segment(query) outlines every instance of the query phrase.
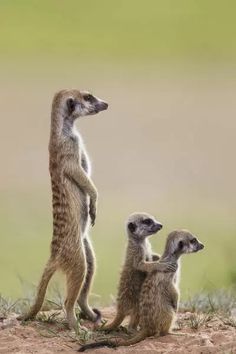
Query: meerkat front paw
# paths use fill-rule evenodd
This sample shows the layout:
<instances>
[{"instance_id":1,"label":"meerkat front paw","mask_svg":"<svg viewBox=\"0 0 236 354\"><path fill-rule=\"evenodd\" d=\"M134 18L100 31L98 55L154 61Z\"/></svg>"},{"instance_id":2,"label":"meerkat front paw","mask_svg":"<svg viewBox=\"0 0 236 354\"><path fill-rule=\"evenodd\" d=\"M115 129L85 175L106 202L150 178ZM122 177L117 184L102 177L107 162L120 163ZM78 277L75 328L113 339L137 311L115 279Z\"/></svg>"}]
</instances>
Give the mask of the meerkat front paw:
<instances>
[{"instance_id":1,"label":"meerkat front paw","mask_svg":"<svg viewBox=\"0 0 236 354\"><path fill-rule=\"evenodd\" d=\"M94 226L96 218L97 210L96 204L95 204L92 202L90 202L89 211L89 213L91 221L91 225Z\"/></svg>"},{"instance_id":2,"label":"meerkat front paw","mask_svg":"<svg viewBox=\"0 0 236 354\"><path fill-rule=\"evenodd\" d=\"M176 272L178 267L177 263L175 262L165 262L167 263L163 263L164 267L165 267L163 271L166 272Z\"/></svg>"},{"instance_id":3,"label":"meerkat front paw","mask_svg":"<svg viewBox=\"0 0 236 354\"><path fill-rule=\"evenodd\" d=\"M177 268L178 267L176 262L157 262L156 266L156 270L160 272L176 272Z\"/></svg>"},{"instance_id":4,"label":"meerkat front paw","mask_svg":"<svg viewBox=\"0 0 236 354\"><path fill-rule=\"evenodd\" d=\"M152 261L158 261L160 259L160 255L153 253L152 256Z\"/></svg>"}]
</instances>

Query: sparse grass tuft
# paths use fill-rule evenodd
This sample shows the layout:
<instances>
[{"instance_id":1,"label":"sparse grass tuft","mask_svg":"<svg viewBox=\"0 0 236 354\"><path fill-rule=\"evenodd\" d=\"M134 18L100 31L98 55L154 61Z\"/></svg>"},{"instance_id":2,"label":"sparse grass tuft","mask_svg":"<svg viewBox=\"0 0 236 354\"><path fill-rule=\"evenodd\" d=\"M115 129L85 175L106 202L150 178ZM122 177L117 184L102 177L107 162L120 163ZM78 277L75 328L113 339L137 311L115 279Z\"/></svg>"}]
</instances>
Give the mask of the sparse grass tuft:
<instances>
[{"instance_id":1,"label":"sparse grass tuft","mask_svg":"<svg viewBox=\"0 0 236 354\"><path fill-rule=\"evenodd\" d=\"M212 319L212 315L206 314L192 313L189 319L189 325L191 329L197 330L208 322Z\"/></svg>"},{"instance_id":2,"label":"sparse grass tuft","mask_svg":"<svg viewBox=\"0 0 236 354\"><path fill-rule=\"evenodd\" d=\"M196 295L190 298L186 301L180 304L180 311L184 312L188 311L192 313L191 314L189 320L189 324L190 328L197 330L203 326L215 316L224 324L228 326L236 327L236 292L234 288L228 290L222 289L216 291L211 293L207 293L203 292Z\"/></svg>"},{"instance_id":3,"label":"sparse grass tuft","mask_svg":"<svg viewBox=\"0 0 236 354\"><path fill-rule=\"evenodd\" d=\"M230 326L236 328L236 318L231 316L226 317L222 318L221 319L221 320L225 325Z\"/></svg>"},{"instance_id":4,"label":"sparse grass tuft","mask_svg":"<svg viewBox=\"0 0 236 354\"><path fill-rule=\"evenodd\" d=\"M215 313L220 313L226 315L230 315L232 310L236 309L236 292L234 288L229 290L222 289L209 293L203 292L196 295L181 303L180 308L181 311L188 311L194 313L196 312L201 313L208 313L206 314Z\"/></svg>"},{"instance_id":5,"label":"sparse grass tuft","mask_svg":"<svg viewBox=\"0 0 236 354\"><path fill-rule=\"evenodd\" d=\"M57 323L59 321L59 317L61 313L62 312L40 312L38 316L37 315L37 320L42 321L40 322L51 323Z\"/></svg>"},{"instance_id":6,"label":"sparse grass tuft","mask_svg":"<svg viewBox=\"0 0 236 354\"><path fill-rule=\"evenodd\" d=\"M29 307L30 302L29 299L24 299L26 298L20 299L16 299L18 300L14 301L8 298L4 298L1 294L0 296L0 317L4 318L6 317L11 313L18 313L20 314L27 310Z\"/></svg>"}]
</instances>

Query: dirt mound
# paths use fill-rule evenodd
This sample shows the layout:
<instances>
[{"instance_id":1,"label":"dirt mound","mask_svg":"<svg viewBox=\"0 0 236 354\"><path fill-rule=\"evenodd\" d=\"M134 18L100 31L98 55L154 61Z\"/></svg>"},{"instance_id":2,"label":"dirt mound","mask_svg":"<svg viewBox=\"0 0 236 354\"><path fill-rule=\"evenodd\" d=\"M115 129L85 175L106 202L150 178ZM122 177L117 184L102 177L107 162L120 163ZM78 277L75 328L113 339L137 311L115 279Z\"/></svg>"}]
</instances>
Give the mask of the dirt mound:
<instances>
[{"instance_id":1,"label":"dirt mound","mask_svg":"<svg viewBox=\"0 0 236 354\"><path fill-rule=\"evenodd\" d=\"M236 331L234 324L215 315L198 314L194 314L188 313L179 314L176 324L176 335L168 335L163 337L147 339L133 346L127 347L121 347L117 349L101 348L94 350L86 351L90 353L94 352L99 354L114 353L136 353L148 354L157 353L179 353L183 354L188 353L200 354L215 353L236 353ZM13 353L26 354L31 353L50 354L55 353L70 354L75 353L84 340L92 341L94 334L90 331L79 337L67 329L62 319L63 314L49 312L41 315L41 320L27 323L23 325L17 321L14 314L5 319L0 319L0 353L4 354ZM114 309L110 308L105 308L102 313L106 319L111 319L114 314ZM92 330L91 324L86 322L85 325Z\"/></svg>"}]
</instances>

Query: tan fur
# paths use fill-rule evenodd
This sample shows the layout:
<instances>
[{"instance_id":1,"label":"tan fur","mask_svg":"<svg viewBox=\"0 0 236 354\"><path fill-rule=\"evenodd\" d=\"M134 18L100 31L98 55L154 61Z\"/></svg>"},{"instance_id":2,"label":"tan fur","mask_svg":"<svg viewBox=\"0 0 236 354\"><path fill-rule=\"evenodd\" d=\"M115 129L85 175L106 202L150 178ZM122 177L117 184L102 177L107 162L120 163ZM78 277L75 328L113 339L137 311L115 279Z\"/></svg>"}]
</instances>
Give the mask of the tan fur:
<instances>
[{"instance_id":1,"label":"tan fur","mask_svg":"<svg viewBox=\"0 0 236 354\"><path fill-rule=\"evenodd\" d=\"M122 346L128 346L136 343L150 336L159 335L167 335L170 331L178 308L179 292L178 285L179 270L175 272L164 273L156 271L148 273L144 281L140 295L139 310L140 324L141 330L133 337L127 340L119 338L90 344L81 347L80 352L90 348L94 348L100 346L109 346L113 347ZM169 234L166 244L165 250L160 260L160 263L170 262L174 262L177 264L180 256L185 253L197 252L204 247L190 232L183 230L178 231L178 230Z\"/></svg>"},{"instance_id":2,"label":"tan fur","mask_svg":"<svg viewBox=\"0 0 236 354\"><path fill-rule=\"evenodd\" d=\"M24 320L34 318L42 306L48 283L54 272L58 269L62 270L66 275L67 287L67 294L65 305L68 323L71 328L77 329L78 327L74 309L77 298L82 311L92 320L96 320L97 316L88 305L88 295L95 268L95 256L88 236L89 222L89 216L93 225L95 221L97 204L97 191L91 179L91 172L90 163L82 139L74 125L75 120L79 117L97 113L107 108L107 104L99 99L87 93L76 90L63 90L55 94L52 105L51 122L51 130L49 146L49 167L51 178L53 214L53 236L51 244L51 254L40 281L35 302L28 314L24 315Z\"/></svg>"},{"instance_id":3,"label":"tan fur","mask_svg":"<svg viewBox=\"0 0 236 354\"><path fill-rule=\"evenodd\" d=\"M141 288L147 273L154 270L163 271L168 271L173 268L168 263L162 264L158 264L159 255L152 253L151 245L148 240L148 236L152 235L162 228L162 225L156 221L154 217L146 213L133 213L128 219L126 226L128 238L128 244L127 244L125 261L122 270L119 283L117 299L117 313L115 319L109 324L102 327L102 330L111 331L118 327L122 322L126 316L130 316L129 329L136 330L139 322L139 300ZM147 225L142 223L146 220L151 220L153 224ZM133 232L128 228L131 223L135 229Z\"/></svg>"}]
</instances>

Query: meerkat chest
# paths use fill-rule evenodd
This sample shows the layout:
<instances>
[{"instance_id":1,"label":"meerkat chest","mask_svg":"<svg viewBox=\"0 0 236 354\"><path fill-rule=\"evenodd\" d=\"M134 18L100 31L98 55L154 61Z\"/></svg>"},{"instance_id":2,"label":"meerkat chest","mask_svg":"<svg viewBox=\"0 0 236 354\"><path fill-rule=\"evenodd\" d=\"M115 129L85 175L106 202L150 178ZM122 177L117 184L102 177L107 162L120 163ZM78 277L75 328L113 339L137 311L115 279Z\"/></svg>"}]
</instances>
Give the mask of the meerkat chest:
<instances>
[{"instance_id":1,"label":"meerkat chest","mask_svg":"<svg viewBox=\"0 0 236 354\"><path fill-rule=\"evenodd\" d=\"M91 174L91 165L90 160L88 155L82 138L78 132L77 130L73 132L73 133L76 140L76 149L78 153L78 161L81 165L81 166L86 173L87 174L90 176Z\"/></svg>"},{"instance_id":2,"label":"meerkat chest","mask_svg":"<svg viewBox=\"0 0 236 354\"><path fill-rule=\"evenodd\" d=\"M84 171L90 176L91 174L91 166L89 158L84 145L83 141L81 137L77 131L74 131L70 138L70 148L73 153L73 157L75 165L76 164L80 164Z\"/></svg>"},{"instance_id":3,"label":"meerkat chest","mask_svg":"<svg viewBox=\"0 0 236 354\"><path fill-rule=\"evenodd\" d=\"M148 262L152 261L152 250L150 242L148 242L147 239L144 245L143 245L141 258Z\"/></svg>"}]
</instances>

